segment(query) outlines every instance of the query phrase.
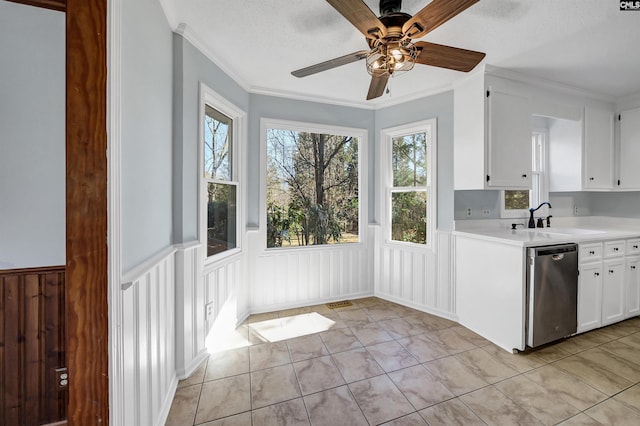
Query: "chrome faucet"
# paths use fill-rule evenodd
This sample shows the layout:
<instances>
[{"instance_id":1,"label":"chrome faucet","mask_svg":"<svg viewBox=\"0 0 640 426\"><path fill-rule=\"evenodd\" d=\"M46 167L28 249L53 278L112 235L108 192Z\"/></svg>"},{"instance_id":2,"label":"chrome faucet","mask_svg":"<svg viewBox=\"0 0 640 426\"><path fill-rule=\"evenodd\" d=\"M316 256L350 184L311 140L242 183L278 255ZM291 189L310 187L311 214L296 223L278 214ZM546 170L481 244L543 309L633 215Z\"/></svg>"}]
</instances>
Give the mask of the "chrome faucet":
<instances>
[{"instance_id":1,"label":"chrome faucet","mask_svg":"<svg viewBox=\"0 0 640 426\"><path fill-rule=\"evenodd\" d=\"M534 219L534 212L541 208L545 204L549 206L550 209L552 207L549 202L542 202L538 207L529 209L530 215L529 221L528 224L528 228L536 228L536 223Z\"/></svg>"}]
</instances>

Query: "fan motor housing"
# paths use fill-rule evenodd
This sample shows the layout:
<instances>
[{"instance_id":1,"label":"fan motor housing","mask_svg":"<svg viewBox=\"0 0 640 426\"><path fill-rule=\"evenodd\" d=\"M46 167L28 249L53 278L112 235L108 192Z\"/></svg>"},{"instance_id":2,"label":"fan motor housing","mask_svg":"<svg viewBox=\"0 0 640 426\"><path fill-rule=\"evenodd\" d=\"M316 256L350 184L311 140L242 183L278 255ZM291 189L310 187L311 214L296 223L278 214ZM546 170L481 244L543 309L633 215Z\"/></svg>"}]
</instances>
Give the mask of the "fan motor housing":
<instances>
[{"instance_id":1,"label":"fan motor housing","mask_svg":"<svg viewBox=\"0 0 640 426\"><path fill-rule=\"evenodd\" d=\"M380 0L379 7L381 16L385 16L389 14L394 13L400 12L401 8L402 2L401 0Z\"/></svg>"}]
</instances>

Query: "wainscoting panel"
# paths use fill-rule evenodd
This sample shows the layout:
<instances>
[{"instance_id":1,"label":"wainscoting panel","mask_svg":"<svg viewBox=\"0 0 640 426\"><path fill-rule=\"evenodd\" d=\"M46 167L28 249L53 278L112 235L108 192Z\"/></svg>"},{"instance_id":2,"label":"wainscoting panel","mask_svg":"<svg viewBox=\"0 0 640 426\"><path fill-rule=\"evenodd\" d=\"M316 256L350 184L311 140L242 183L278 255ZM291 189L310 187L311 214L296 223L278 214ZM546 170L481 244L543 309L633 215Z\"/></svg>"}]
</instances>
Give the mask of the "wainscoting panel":
<instances>
[{"instance_id":1,"label":"wainscoting panel","mask_svg":"<svg viewBox=\"0 0 640 426\"><path fill-rule=\"evenodd\" d=\"M224 334L233 331L244 313L238 311L239 290L243 282L243 254L237 254L207 267L204 276L204 298L203 296L201 323L205 325L204 329L198 336L198 348L202 351L208 349L215 351L215 347L206 348L207 343L215 345L216 339L206 340L208 333ZM208 319L204 307L210 306L211 312Z\"/></svg>"},{"instance_id":2,"label":"wainscoting panel","mask_svg":"<svg viewBox=\"0 0 640 426\"><path fill-rule=\"evenodd\" d=\"M58 389L55 369L66 366L65 339L65 266L0 271L0 425L39 425L61 421L67 419L68 392L66 389Z\"/></svg>"},{"instance_id":3,"label":"wainscoting panel","mask_svg":"<svg viewBox=\"0 0 640 426\"><path fill-rule=\"evenodd\" d=\"M436 236L436 251L406 245L385 243L380 231L380 227L372 225L370 233L374 239L375 252L372 267L375 279L375 293L380 297L428 312L443 316L448 318L455 319L455 312L451 274L451 233L447 231L437 231Z\"/></svg>"},{"instance_id":4,"label":"wainscoting panel","mask_svg":"<svg viewBox=\"0 0 640 426\"><path fill-rule=\"evenodd\" d=\"M122 315L120 322L122 333L122 351L123 385L121 391L125 393L123 397L124 419L126 425L157 425L164 424L174 393L177 382L175 371L176 348L175 341L175 250L171 248L149 263L134 276L130 274L124 281L121 297Z\"/></svg>"},{"instance_id":5,"label":"wainscoting panel","mask_svg":"<svg viewBox=\"0 0 640 426\"><path fill-rule=\"evenodd\" d=\"M366 245L360 244L348 244L316 248L285 249L263 250L264 244L260 232L250 232L247 237L252 248L249 271L249 308L251 312L263 312L330 301L360 297L372 295L374 290L369 268L371 258Z\"/></svg>"},{"instance_id":6,"label":"wainscoting panel","mask_svg":"<svg viewBox=\"0 0 640 426\"><path fill-rule=\"evenodd\" d=\"M175 264L176 272L175 304L176 314L176 373L179 378L187 377L198 365L202 359L199 355L204 348L204 339L205 327L204 307L205 301L202 274L202 262L203 256L202 245L197 241L177 247Z\"/></svg>"}]
</instances>

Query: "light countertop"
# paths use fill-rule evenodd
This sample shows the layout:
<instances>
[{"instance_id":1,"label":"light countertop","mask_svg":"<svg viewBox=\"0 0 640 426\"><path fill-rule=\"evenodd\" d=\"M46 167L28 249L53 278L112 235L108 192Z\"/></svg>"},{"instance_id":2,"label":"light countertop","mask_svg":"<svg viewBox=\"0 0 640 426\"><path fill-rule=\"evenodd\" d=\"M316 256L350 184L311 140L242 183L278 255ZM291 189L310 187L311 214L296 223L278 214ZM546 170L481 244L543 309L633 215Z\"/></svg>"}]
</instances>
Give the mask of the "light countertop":
<instances>
[{"instance_id":1,"label":"light countertop","mask_svg":"<svg viewBox=\"0 0 640 426\"><path fill-rule=\"evenodd\" d=\"M456 229L453 235L525 247L571 243L580 243L633 238L640 237L640 225L637 221L617 218L568 218L564 220L556 220L557 226L530 229L518 226L516 230L511 229L510 223L522 222L518 220L513 220L481 221L475 221L469 224L456 222Z\"/></svg>"}]
</instances>

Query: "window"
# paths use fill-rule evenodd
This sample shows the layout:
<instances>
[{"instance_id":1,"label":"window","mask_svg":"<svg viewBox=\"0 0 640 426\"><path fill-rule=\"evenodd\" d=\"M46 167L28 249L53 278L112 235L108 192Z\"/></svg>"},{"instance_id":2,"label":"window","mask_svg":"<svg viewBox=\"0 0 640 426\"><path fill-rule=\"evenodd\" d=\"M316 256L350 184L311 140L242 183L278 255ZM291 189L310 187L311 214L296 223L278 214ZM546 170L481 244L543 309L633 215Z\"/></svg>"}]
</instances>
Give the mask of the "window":
<instances>
[{"instance_id":1,"label":"window","mask_svg":"<svg viewBox=\"0 0 640 426\"><path fill-rule=\"evenodd\" d=\"M507 190L501 191L501 217L508 218L514 218L529 217L529 207L536 207L542 202L548 200L548 187L546 183L547 178L545 173L546 165L546 131L537 130L532 133L532 190Z\"/></svg>"},{"instance_id":2,"label":"window","mask_svg":"<svg viewBox=\"0 0 640 426\"><path fill-rule=\"evenodd\" d=\"M386 220L389 240L395 242L411 243L423 245L430 247L435 226L435 175L435 150L436 120L429 121L382 131L385 144L385 150L383 170L387 170L385 190L386 208Z\"/></svg>"},{"instance_id":3,"label":"window","mask_svg":"<svg viewBox=\"0 0 640 426\"><path fill-rule=\"evenodd\" d=\"M309 124L265 121L263 125L266 149L265 205L266 209L266 248L285 247L318 246L347 243L356 243L360 241L361 205L367 206L359 189L362 176L361 159L366 132L352 129L328 128Z\"/></svg>"},{"instance_id":4,"label":"window","mask_svg":"<svg viewBox=\"0 0 640 426\"><path fill-rule=\"evenodd\" d=\"M210 89L203 85L201 89L202 107L200 155L201 169L201 207L200 211L201 239L206 245L206 259L213 256L239 248L239 207L240 193L238 163L238 141L241 128L238 122L242 120L242 113Z\"/></svg>"}]
</instances>

